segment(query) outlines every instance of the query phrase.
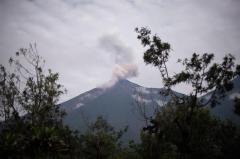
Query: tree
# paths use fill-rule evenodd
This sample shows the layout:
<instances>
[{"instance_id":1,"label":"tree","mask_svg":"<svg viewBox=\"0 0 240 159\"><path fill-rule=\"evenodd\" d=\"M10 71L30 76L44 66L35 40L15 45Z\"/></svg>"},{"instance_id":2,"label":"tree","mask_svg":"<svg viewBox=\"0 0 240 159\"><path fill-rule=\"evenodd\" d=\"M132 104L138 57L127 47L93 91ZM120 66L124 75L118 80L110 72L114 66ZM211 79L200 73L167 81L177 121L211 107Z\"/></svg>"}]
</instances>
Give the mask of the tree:
<instances>
[{"instance_id":1,"label":"tree","mask_svg":"<svg viewBox=\"0 0 240 159\"><path fill-rule=\"evenodd\" d=\"M0 133L0 156L4 158L74 158L73 155L79 154L78 148L79 140L77 134L62 124L62 118L65 113L60 108L58 102L60 95L64 93L64 89L58 82L59 75L49 70L46 74L43 67L44 65L44 61L38 53L35 45L30 45L30 49L20 49L16 54L16 58L10 58L9 62L13 68L8 70L4 66L0 65L0 108L1 112Z\"/></svg>"},{"instance_id":2,"label":"tree","mask_svg":"<svg viewBox=\"0 0 240 159\"><path fill-rule=\"evenodd\" d=\"M151 124L143 129L149 132L151 139L153 136L156 147L159 151L157 156L160 158L170 154L171 158L178 158L182 159L189 158L196 158L200 157L205 158L213 158L219 155L224 145L218 145L218 140L213 137L222 130L217 128L223 123L211 117L204 107L206 105L215 106L225 94L226 92L231 90L233 87L232 79L239 75L239 65L235 66L235 58L230 54L226 55L223 59L222 63L212 63L214 58L214 54L205 53L202 55L196 53L192 53L192 57L178 60L178 62L183 65L184 69L178 73L171 75L168 69L167 63L170 55L171 48L170 44L164 42L156 35L151 36L151 31L146 28L135 28L138 34L137 38L141 41L142 45L147 48L144 53L143 57L146 64L151 64L159 69L164 85L167 91L161 93L163 94L172 96L172 100L161 110L156 114L155 118L151 120ZM188 96L177 96L171 88L179 83L185 83L192 86L192 90ZM208 100L200 98L202 95L207 93L211 94ZM170 145L170 148L166 154L164 149L166 145ZM207 133L210 128L217 131L213 131L214 136L211 133ZM214 146L221 146L217 148L220 152L215 152ZM238 130L233 132L237 134L239 135Z\"/></svg>"},{"instance_id":3,"label":"tree","mask_svg":"<svg viewBox=\"0 0 240 159\"><path fill-rule=\"evenodd\" d=\"M235 107L234 112L238 115L240 115L240 98L236 97L235 96L234 103L235 101L234 109Z\"/></svg>"},{"instance_id":4,"label":"tree","mask_svg":"<svg viewBox=\"0 0 240 159\"><path fill-rule=\"evenodd\" d=\"M16 103L15 103L17 95L19 95L19 91L17 87L17 85L19 82L18 78L14 73L8 74L4 66L0 65L0 109L1 113L0 115L0 119L6 121L12 118L12 117L16 118L20 117L19 116L16 106Z\"/></svg>"},{"instance_id":5,"label":"tree","mask_svg":"<svg viewBox=\"0 0 240 159\"><path fill-rule=\"evenodd\" d=\"M194 53L191 58L180 59L178 60L185 68L181 72L171 76L168 70L167 64L171 48L170 44L163 42L157 35L151 36L151 31L145 27L140 29L136 28L136 32L139 34L137 38L139 39L144 47L148 47L143 56L144 60L146 64L151 64L158 68L160 72L164 85L174 98L175 94L171 91L171 87L181 83L186 83L192 86L192 92L188 95L192 98L188 98L187 100L192 99L193 105L196 106L202 106L211 103L213 107L217 101L218 95L224 95L225 92L231 90L233 86L232 79L239 74L240 65L235 66L235 57L230 54L226 55L223 59L222 63L212 63L214 58L214 54L204 53L201 57L200 54ZM198 97L211 91L213 91L210 99L206 103L198 102Z\"/></svg>"},{"instance_id":6,"label":"tree","mask_svg":"<svg viewBox=\"0 0 240 159\"><path fill-rule=\"evenodd\" d=\"M89 130L83 135L82 136L82 146L84 155L86 159L110 159L117 158L121 153L121 143L119 139L121 138L123 134L126 130L115 131L114 129L103 117L99 116L96 120L94 124L93 122L89 127Z\"/></svg>"}]
</instances>

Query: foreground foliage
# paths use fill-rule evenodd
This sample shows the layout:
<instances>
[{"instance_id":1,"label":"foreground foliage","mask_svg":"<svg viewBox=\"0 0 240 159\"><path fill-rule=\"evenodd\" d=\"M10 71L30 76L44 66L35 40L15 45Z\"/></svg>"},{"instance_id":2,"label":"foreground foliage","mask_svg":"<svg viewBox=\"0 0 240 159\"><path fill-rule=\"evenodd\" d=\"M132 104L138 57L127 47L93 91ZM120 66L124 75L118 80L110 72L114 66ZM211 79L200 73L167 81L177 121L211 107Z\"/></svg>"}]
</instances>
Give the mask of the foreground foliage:
<instances>
[{"instance_id":1,"label":"foreground foliage","mask_svg":"<svg viewBox=\"0 0 240 159\"><path fill-rule=\"evenodd\" d=\"M3 66L1 64L0 77L0 109L1 113L0 134L0 154L1 158L64 158L71 155L77 147L74 147L78 141L77 135L67 127L62 124L62 117L64 116L64 112L59 107L57 103L60 95L64 93L63 87L57 83L59 77L57 73L53 73L50 69L46 74L43 69L44 61L37 52L36 46L30 45L30 49L20 49L16 54L16 58L10 58L9 62L12 67L13 68L8 70Z\"/></svg>"},{"instance_id":2,"label":"foreground foliage","mask_svg":"<svg viewBox=\"0 0 240 159\"><path fill-rule=\"evenodd\" d=\"M204 106L210 106L214 107L217 103L221 102L221 98L234 87L232 80L240 75L240 65L235 65L235 58L230 54L226 55L223 59L222 63L212 63L215 54L204 53L203 55L192 53L192 57L178 60L182 65L184 69L178 73L171 74L168 69L167 63L169 59L171 48L170 44L164 42L156 35L151 36L151 31L146 28L136 28L136 32L138 33L138 38L141 42L143 46L147 48L144 54L144 60L146 64L151 64L159 69L166 91L161 94L171 97L172 100L159 110L156 114L154 118L150 120L150 124L144 128L141 145L143 158L177 158L181 159L200 158L239 158L240 154L237 150L240 144L239 140L240 136L239 128L235 126L230 122L220 121L211 116ZM183 83L192 86L192 91L186 96L178 96L172 91L171 87ZM200 97L208 92L209 96L209 99L204 99ZM235 113L238 113L238 100L236 99Z\"/></svg>"}]
</instances>

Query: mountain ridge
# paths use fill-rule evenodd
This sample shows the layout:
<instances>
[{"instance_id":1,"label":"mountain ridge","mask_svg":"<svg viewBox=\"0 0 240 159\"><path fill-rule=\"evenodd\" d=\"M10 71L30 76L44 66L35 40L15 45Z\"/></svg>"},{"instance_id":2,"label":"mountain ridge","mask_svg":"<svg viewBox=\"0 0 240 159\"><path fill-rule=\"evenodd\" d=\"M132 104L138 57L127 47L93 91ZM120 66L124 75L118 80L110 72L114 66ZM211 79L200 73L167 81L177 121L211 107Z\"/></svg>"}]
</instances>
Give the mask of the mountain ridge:
<instances>
[{"instance_id":1,"label":"mountain ridge","mask_svg":"<svg viewBox=\"0 0 240 159\"><path fill-rule=\"evenodd\" d=\"M128 125L129 126L128 131L126 135L130 139L136 139L136 133L138 137L140 130L144 124L144 121L138 112L138 108L137 102L139 102L138 104L145 104L157 106L160 102L160 98L164 102L168 100L168 98L162 96L158 93L163 89L159 88L146 88L134 83L127 80L119 80L116 84L109 88L95 88L91 90L77 96L68 101L64 102L61 107L69 114L65 117L64 122L71 127L80 131L82 130L86 130L88 123L94 121L96 117L100 115L104 117L113 125L118 129L121 129ZM152 115L154 111L154 107L147 107L146 112L148 115ZM144 95L144 98L139 97ZM156 102L159 101L159 103Z\"/></svg>"},{"instance_id":2,"label":"mountain ridge","mask_svg":"<svg viewBox=\"0 0 240 159\"><path fill-rule=\"evenodd\" d=\"M129 126L128 131L125 136L125 140L133 139L137 141L139 140L139 133L145 123L139 112L140 105L145 105L145 111L148 116L153 116L155 108L160 106L170 100L170 96L164 96L160 94L160 91L164 90L164 88L147 88L134 83L127 80L120 80L111 87L105 88L95 88L79 95L63 103L62 103L61 107L66 111L68 115L64 118L64 123L68 125L72 128L79 130L80 132L84 132L87 128L89 123L94 122L97 116L102 116L108 120L108 122L118 129L122 129L126 126ZM240 79L239 77L233 81L235 85L234 90L227 92L227 96L223 99L222 104L215 107L214 108L208 107L213 115L217 116L222 119L230 118L233 122L240 123L240 119L237 115L233 114L233 101L228 99L235 93L239 93L240 87ZM180 93L174 92L180 95L184 95Z\"/></svg>"}]
</instances>

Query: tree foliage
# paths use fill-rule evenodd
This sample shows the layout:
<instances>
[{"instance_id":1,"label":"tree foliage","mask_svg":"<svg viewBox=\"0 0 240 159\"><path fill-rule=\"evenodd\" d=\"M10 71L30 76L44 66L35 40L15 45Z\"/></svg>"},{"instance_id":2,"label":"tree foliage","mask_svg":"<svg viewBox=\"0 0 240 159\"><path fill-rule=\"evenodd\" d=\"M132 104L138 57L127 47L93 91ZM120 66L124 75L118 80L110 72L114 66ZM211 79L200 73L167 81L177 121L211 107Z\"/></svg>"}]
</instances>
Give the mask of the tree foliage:
<instances>
[{"instance_id":1,"label":"tree foliage","mask_svg":"<svg viewBox=\"0 0 240 159\"><path fill-rule=\"evenodd\" d=\"M93 123L89 126L89 130L83 135L81 136L83 141L82 144L83 152L86 159L110 159L117 158L120 154L121 156L121 144L120 139L125 131L128 130L125 128L124 130L116 131L115 130L102 116L100 116L96 119L95 123Z\"/></svg>"},{"instance_id":2,"label":"tree foliage","mask_svg":"<svg viewBox=\"0 0 240 159\"><path fill-rule=\"evenodd\" d=\"M178 62L182 64L183 70L172 75L168 70L167 63L169 59L171 48L170 44L164 42L156 35L151 36L151 31L146 28L137 28L135 30L138 34L137 38L141 41L142 45L147 48L144 52L143 58L146 64L151 64L159 69L164 85L167 91L161 94L172 96L172 100L159 111L157 111L156 115L150 122L151 124L144 128L142 139L143 154L147 154L144 158L150 157L151 158L177 158L181 159L192 158L224 158L228 156L232 156L232 158L239 158L239 153L235 152L235 156L227 152L231 150L231 147L228 141L237 141L232 143L234 145L239 145L239 129L234 126L230 123L226 123L216 119L210 115L208 111L203 107L207 105L215 106L225 94L233 88L233 84L232 80L237 76L239 76L239 65L235 65L235 58L230 54L226 55L223 59L221 63L213 63L214 54L210 53L205 53L202 55L196 53L192 53L192 57L178 60ZM178 96L172 91L172 87L182 83L188 84L192 87L192 91L186 96ZM209 93L210 98L208 99L199 98L206 93ZM233 135L231 137L224 133L226 127L231 127L227 131ZM219 134L224 135L219 138Z\"/></svg>"},{"instance_id":3,"label":"tree foliage","mask_svg":"<svg viewBox=\"0 0 240 159\"><path fill-rule=\"evenodd\" d=\"M240 116L240 98L236 97L235 96L234 103L235 101L234 108L235 108L234 111L236 114Z\"/></svg>"},{"instance_id":4,"label":"tree foliage","mask_svg":"<svg viewBox=\"0 0 240 159\"><path fill-rule=\"evenodd\" d=\"M74 132L62 124L62 119L64 112L59 108L58 101L60 95L64 93L64 88L58 83L59 73L54 73L50 70L46 74L43 67L44 61L37 52L36 46L30 45L30 49L20 49L16 54L16 58L10 58L9 62L12 68L8 70L3 66L1 64L0 77L0 108L1 112L0 135L0 153L1 157L6 158L63 158L70 155L75 149L72 145L77 142L77 137Z\"/></svg>"}]
</instances>

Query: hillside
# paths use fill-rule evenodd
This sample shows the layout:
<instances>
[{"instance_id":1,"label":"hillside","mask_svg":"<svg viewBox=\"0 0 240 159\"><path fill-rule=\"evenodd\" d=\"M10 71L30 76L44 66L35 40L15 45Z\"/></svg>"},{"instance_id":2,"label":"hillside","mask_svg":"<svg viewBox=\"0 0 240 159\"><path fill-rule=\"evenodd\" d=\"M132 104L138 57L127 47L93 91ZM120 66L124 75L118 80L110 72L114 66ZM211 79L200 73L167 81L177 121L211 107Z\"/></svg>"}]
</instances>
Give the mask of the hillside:
<instances>
[{"instance_id":1,"label":"hillside","mask_svg":"<svg viewBox=\"0 0 240 159\"><path fill-rule=\"evenodd\" d=\"M240 77L238 76L233 80L234 88L230 91L226 93L225 97L221 98L219 102L216 106L212 108L209 105L208 108L209 108L211 113L216 116L220 118L221 119L227 119L237 124L240 124L240 117L234 113L234 101L235 97L240 97ZM208 98L209 94L207 94L207 95L202 98Z\"/></svg>"},{"instance_id":2,"label":"hillside","mask_svg":"<svg viewBox=\"0 0 240 159\"><path fill-rule=\"evenodd\" d=\"M155 108L165 102L169 100L169 97L165 97L159 94L162 89L154 88L148 88L142 87L138 85L127 80L121 80L112 87L105 89L100 88L96 88L91 90L76 97L62 104L62 108L66 110L68 114L65 119L65 123L76 129L80 131L86 130L87 122L95 120L97 116L101 115L105 117L109 122L117 128L120 129L128 125L128 131L125 136L128 139L137 139L140 129L144 126L144 122L143 118L140 114L139 106L146 108L146 114L150 117L153 113Z\"/></svg>"},{"instance_id":3,"label":"hillside","mask_svg":"<svg viewBox=\"0 0 240 159\"><path fill-rule=\"evenodd\" d=\"M164 89L156 88L146 88L131 82L127 80L121 80L113 86L109 88L95 88L71 99L63 103L62 103L61 107L69 114L65 117L64 122L72 128L79 130L80 132L84 132L87 128L87 125L95 120L97 116L102 116L106 118L114 127L118 129L122 129L128 125L128 131L123 138L126 140L131 139L138 140L140 130L145 124L145 122L141 112L145 111L148 117L152 116L154 114L154 110L158 107L170 100L170 97L165 97L159 93ZM227 93L225 97L221 99L220 104L219 104L213 108L207 106L212 114L222 119L228 119L236 123L240 123L240 117L233 113L234 105L233 100L235 96L239 96L240 86L240 77L234 79L234 89ZM206 95L201 98L208 98L209 94ZM176 94L181 95L180 93L175 92Z\"/></svg>"}]
</instances>

